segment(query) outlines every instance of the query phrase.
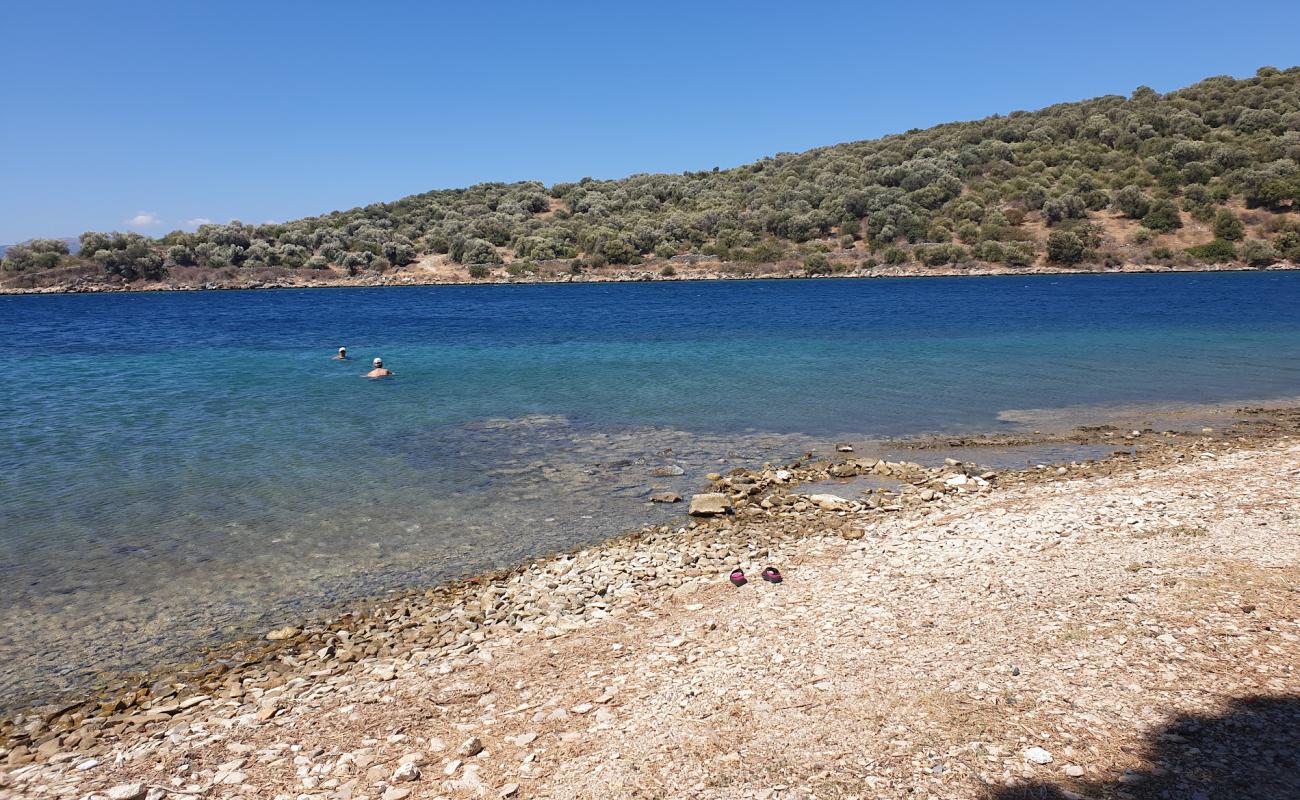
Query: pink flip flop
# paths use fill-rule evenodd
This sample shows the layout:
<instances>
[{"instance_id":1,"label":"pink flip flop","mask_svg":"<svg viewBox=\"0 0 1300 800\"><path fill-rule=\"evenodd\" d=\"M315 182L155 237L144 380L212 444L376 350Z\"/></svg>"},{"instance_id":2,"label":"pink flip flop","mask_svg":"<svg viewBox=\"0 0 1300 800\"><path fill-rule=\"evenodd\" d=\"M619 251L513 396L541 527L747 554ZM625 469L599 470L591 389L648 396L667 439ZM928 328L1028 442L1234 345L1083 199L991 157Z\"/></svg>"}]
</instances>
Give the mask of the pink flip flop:
<instances>
[{"instance_id":1,"label":"pink flip flop","mask_svg":"<svg viewBox=\"0 0 1300 800\"><path fill-rule=\"evenodd\" d=\"M731 572L729 579L732 584L737 587L745 585L748 582L742 569L738 568Z\"/></svg>"},{"instance_id":2,"label":"pink flip flop","mask_svg":"<svg viewBox=\"0 0 1300 800\"><path fill-rule=\"evenodd\" d=\"M783 577L778 569L769 565L763 571L761 575L764 580L774 584L780 583L783 581Z\"/></svg>"}]
</instances>

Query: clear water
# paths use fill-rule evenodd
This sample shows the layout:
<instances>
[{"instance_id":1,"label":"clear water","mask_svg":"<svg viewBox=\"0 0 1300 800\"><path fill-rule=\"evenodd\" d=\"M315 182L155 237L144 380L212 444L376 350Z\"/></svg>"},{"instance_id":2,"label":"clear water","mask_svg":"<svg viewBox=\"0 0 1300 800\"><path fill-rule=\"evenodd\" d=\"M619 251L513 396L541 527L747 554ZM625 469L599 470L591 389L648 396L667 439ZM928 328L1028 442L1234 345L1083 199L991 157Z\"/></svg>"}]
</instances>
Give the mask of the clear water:
<instances>
[{"instance_id":1,"label":"clear water","mask_svg":"<svg viewBox=\"0 0 1300 800\"><path fill-rule=\"evenodd\" d=\"M1206 403L1300 395L1300 272L450 287L0 297L0 342L7 348L0 397L0 705L31 701L86 682L96 670L131 668L185 656L207 641L384 590L434 580L597 539L648 521L681 519L682 509L647 504L648 493L665 488L687 493L720 464L782 458L837 437L1005 429L1004 410L1180 402ZM372 382L359 377L376 354L398 375ZM341 344L355 360L329 360ZM683 475L655 475L654 469L674 465Z\"/></svg>"}]
</instances>

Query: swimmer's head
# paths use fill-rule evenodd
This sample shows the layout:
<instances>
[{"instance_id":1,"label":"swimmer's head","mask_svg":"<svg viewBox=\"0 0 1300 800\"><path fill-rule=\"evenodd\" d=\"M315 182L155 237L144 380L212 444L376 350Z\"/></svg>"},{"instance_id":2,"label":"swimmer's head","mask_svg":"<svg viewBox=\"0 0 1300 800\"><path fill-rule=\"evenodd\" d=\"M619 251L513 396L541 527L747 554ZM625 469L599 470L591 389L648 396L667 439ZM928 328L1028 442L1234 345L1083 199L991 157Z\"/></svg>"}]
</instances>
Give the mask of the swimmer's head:
<instances>
[{"instance_id":1,"label":"swimmer's head","mask_svg":"<svg viewBox=\"0 0 1300 800\"><path fill-rule=\"evenodd\" d=\"M373 366L377 368L382 367L383 363L381 358L377 357L373 359Z\"/></svg>"},{"instance_id":2,"label":"swimmer's head","mask_svg":"<svg viewBox=\"0 0 1300 800\"><path fill-rule=\"evenodd\" d=\"M339 347L338 350L338 354L341 355L346 355L346 347Z\"/></svg>"}]
</instances>

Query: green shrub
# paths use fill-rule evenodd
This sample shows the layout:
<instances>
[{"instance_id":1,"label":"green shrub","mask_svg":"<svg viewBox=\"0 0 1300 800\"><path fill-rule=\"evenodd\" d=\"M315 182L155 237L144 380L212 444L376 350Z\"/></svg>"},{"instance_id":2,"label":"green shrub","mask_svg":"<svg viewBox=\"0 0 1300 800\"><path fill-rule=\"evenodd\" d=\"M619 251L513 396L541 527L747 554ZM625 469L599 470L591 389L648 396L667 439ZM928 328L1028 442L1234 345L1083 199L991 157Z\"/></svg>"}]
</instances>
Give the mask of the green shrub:
<instances>
[{"instance_id":1,"label":"green shrub","mask_svg":"<svg viewBox=\"0 0 1300 800\"><path fill-rule=\"evenodd\" d=\"M497 264L503 262L495 247L488 241L476 238L467 240L462 247L460 257L455 259L464 264Z\"/></svg>"},{"instance_id":2,"label":"green shrub","mask_svg":"<svg viewBox=\"0 0 1300 800\"><path fill-rule=\"evenodd\" d=\"M805 257L803 262L805 273L809 275L819 275L830 274L832 271L828 260L824 254L820 253L811 253Z\"/></svg>"},{"instance_id":3,"label":"green shrub","mask_svg":"<svg viewBox=\"0 0 1300 800\"><path fill-rule=\"evenodd\" d=\"M660 275L664 277L672 277L676 275L676 270L672 264L664 265L660 271Z\"/></svg>"},{"instance_id":4,"label":"green shrub","mask_svg":"<svg viewBox=\"0 0 1300 800\"><path fill-rule=\"evenodd\" d=\"M1018 267L1024 267L1033 265L1036 259L1036 252L1030 244L1023 242L1019 242L1004 245L1002 261L1009 266Z\"/></svg>"},{"instance_id":5,"label":"green shrub","mask_svg":"<svg viewBox=\"0 0 1300 800\"><path fill-rule=\"evenodd\" d=\"M955 264L968 258L970 253L964 247L954 244L940 244L917 248L916 253L919 260L927 266L936 267L951 263Z\"/></svg>"},{"instance_id":6,"label":"green shrub","mask_svg":"<svg viewBox=\"0 0 1300 800\"><path fill-rule=\"evenodd\" d=\"M1241 259L1250 266L1261 267L1268 266L1278 261L1278 252L1269 241L1261 239L1252 239L1243 243L1241 251Z\"/></svg>"},{"instance_id":7,"label":"green shrub","mask_svg":"<svg viewBox=\"0 0 1300 800\"><path fill-rule=\"evenodd\" d=\"M883 255L884 263L892 265L900 265L906 263L908 259L907 252L898 247L889 247L884 251Z\"/></svg>"},{"instance_id":8,"label":"green shrub","mask_svg":"<svg viewBox=\"0 0 1300 800\"><path fill-rule=\"evenodd\" d=\"M1244 227L1237 215L1225 209L1218 212L1214 220L1214 233L1216 238L1231 241L1240 241L1244 236Z\"/></svg>"},{"instance_id":9,"label":"green shrub","mask_svg":"<svg viewBox=\"0 0 1300 800\"><path fill-rule=\"evenodd\" d=\"M1003 261L1005 254L1004 246L999 242L993 241L984 241L976 245L972 250L973 257L978 260L988 262L999 262Z\"/></svg>"},{"instance_id":10,"label":"green shrub","mask_svg":"<svg viewBox=\"0 0 1300 800\"><path fill-rule=\"evenodd\" d=\"M1186 252L1195 258L1208 263L1223 263L1233 261L1236 257L1236 252L1232 243L1222 239L1216 239L1208 243L1187 248Z\"/></svg>"},{"instance_id":11,"label":"green shrub","mask_svg":"<svg viewBox=\"0 0 1300 800\"><path fill-rule=\"evenodd\" d=\"M1154 231L1166 233L1181 228L1182 224L1178 208L1172 203L1166 200L1162 200L1153 204L1147 214L1142 217L1142 225Z\"/></svg>"},{"instance_id":12,"label":"green shrub","mask_svg":"<svg viewBox=\"0 0 1300 800\"><path fill-rule=\"evenodd\" d=\"M1134 233L1132 237L1132 243L1139 245L1149 244L1155 238L1156 234L1148 228L1140 227Z\"/></svg>"},{"instance_id":13,"label":"green shrub","mask_svg":"<svg viewBox=\"0 0 1300 800\"><path fill-rule=\"evenodd\" d=\"M1296 231L1288 230L1278 234L1274 240L1274 245L1281 257L1289 261L1300 263L1300 232Z\"/></svg>"},{"instance_id":14,"label":"green shrub","mask_svg":"<svg viewBox=\"0 0 1300 800\"><path fill-rule=\"evenodd\" d=\"M26 243L9 247L6 251L3 260L3 270L9 272L19 272L47 270L58 266L69 253L69 248L66 242L56 239L36 239Z\"/></svg>"},{"instance_id":15,"label":"green shrub","mask_svg":"<svg viewBox=\"0 0 1300 800\"><path fill-rule=\"evenodd\" d=\"M1168 260L1174 258L1174 252L1169 248L1165 246L1156 246L1151 251L1151 257L1161 260Z\"/></svg>"},{"instance_id":16,"label":"green shrub","mask_svg":"<svg viewBox=\"0 0 1300 800\"><path fill-rule=\"evenodd\" d=\"M1152 201L1138 186L1128 185L1117 191L1112 198L1112 204L1123 215L1132 219L1140 219L1146 216L1151 209Z\"/></svg>"},{"instance_id":17,"label":"green shrub","mask_svg":"<svg viewBox=\"0 0 1300 800\"><path fill-rule=\"evenodd\" d=\"M470 277L477 280L484 279L490 276L491 272L490 268L486 265L481 263L478 263L469 265L467 270Z\"/></svg>"},{"instance_id":18,"label":"green shrub","mask_svg":"<svg viewBox=\"0 0 1300 800\"><path fill-rule=\"evenodd\" d=\"M1078 235L1072 232L1058 230L1051 233L1048 238L1047 245L1047 253L1049 261L1060 264L1069 265L1075 264L1084 260L1087 250L1083 241Z\"/></svg>"}]
</instances>

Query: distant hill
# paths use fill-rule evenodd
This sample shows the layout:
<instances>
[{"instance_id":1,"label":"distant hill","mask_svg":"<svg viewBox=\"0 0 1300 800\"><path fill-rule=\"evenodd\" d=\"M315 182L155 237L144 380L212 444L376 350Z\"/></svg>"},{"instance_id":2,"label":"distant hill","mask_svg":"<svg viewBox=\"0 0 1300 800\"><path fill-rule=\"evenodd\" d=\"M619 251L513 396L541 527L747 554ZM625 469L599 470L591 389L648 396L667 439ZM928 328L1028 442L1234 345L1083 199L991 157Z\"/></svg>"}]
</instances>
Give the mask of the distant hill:
<instances>
[{"instance_id":1,"label":"distant hill","mask_svg":"<svg viewBox=\"0 0 1300 800\"><path fill-rule=\"evenodd\" d=\"M1251 78L1214 77L1164 95L1142 86L1128 97L1107 96L790 154L784 153L731 169L559 183L481 184L463 189L443 190L278 225L210 225L153 239L134 234L86 234L85 258L61 256L57 265L98 265L105 273L131 280L196 269L240 271L313 268L354 274L387 272L420 261L478 278L506 270L515 277L561 269L574 272L646 262L666 265L676 256L707 255L726 264L797 264L811 273L908 267L916 271L966 265L1104 267L1122 264L1267 264L1300 258L1300 68L1264 68ZM38 264L8 257L3 264L11 274Z\"/></svg>"}]
</instances>

